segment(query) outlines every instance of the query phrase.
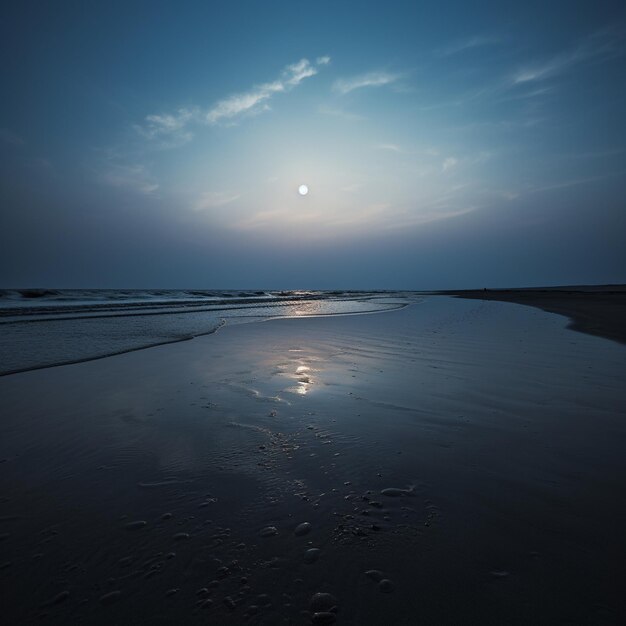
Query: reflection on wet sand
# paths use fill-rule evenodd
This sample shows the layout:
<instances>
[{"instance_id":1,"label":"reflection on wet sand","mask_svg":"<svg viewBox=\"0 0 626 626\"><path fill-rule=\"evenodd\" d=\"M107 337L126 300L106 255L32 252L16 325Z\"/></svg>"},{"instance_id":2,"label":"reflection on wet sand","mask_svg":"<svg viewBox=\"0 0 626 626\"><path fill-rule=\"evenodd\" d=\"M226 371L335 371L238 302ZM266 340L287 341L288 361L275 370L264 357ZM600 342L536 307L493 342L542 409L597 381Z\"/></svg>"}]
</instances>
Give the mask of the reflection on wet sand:
<instances>
[{"instance_id":1,"label":"reflection on wet sand","mask_svg":"<svg viewBox=\"0 0 626 626\"><path fill-rule=\"evenodd\" d=\"M357 625L496 623L500 624L571 623L621 623L625 608L622 594L625 509L621 495L626 477L625 353L622 346L565 331L561 318L513 305L439 299L391 313L353 317L282 320L227 328L212 337L89 363L0 379L4 416L0 426L0 542L4 611L17 624L43 619L50 624L226 624L332 623Z\"/></svg>"}]
</instances>

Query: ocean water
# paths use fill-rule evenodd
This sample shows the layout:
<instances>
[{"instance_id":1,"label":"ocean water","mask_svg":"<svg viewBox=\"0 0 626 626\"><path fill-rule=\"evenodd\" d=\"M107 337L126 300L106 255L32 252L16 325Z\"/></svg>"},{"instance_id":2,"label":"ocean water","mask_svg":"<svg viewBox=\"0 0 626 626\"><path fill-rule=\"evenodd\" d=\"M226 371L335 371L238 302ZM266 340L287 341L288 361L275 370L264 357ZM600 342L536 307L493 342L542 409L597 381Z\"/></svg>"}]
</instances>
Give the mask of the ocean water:
<instances>
[{"instance_id":1,"label":"ocean water","mask_svg":"<svg viewBox=\"0 0 626 626\"><path fill-rule=\"evenodd\" d=\"M0 293L0 375L97 358L212 333L225 324L249 322L274 317L293 317L377 312L401 307L418 298L418 294L405 292L303 291L154 290L43 289L2 289Z\"/></svg>"}]
</instances>

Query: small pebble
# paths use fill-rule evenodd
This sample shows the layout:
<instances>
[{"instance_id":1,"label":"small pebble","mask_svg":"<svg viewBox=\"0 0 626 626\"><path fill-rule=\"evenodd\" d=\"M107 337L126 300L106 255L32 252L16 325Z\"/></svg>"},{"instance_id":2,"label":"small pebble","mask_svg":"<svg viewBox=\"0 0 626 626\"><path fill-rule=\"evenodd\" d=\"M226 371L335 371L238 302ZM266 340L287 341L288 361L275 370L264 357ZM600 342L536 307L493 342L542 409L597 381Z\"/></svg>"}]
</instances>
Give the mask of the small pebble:
<instances>
[{"instance_id":1,"label":"small pebble","mask_svg":"<svg viewBox=\"0 0 626 626\"><path fill-rule=\"evenodd\" d=\"M172 596L176 594L180 590L177 588L173 588L166 591L166 596Z\"/></svg>"},{"instance_id":2,"label":"small pebble","mask_svg":"<svg viewBox=\"0 0 626 626\"><path fill-rule=\"evenodd\" d=\"M321 554L321 550L317 548L312 548L307 550L304 555L304 559L305 563L310 564L316 562Z\"/></svg>"},{"instance_id":3,"label":"small pebble","mask_svg":"<svg viewBox=\"0 0 626 626\"><path fill-rule=\"evenodd\" d=\"M315 612L313 615L311 620L312 624L320 624L322 625L327 624L331 624L335 623L336 619L336 615L331 612Z\"/></svg>"},{"instance_id":4,"label":"small pebble","mask_svg":"<svg viewBox=\"0 0 626 626\"><path fill-rule=\"evenodd\" d=\"M371 580L375 582L379 582L383 580L385 577L383 573L381 571L372 569L365 572L365 575Z\"/></svg>"},{"instance_id":5,"label":"small pebble","mask_svg":"<svg viewBox=\"0 0 626 626\"><path fill-rule=\"evenodd\" d=\"M310 523L308 522L304 522L300 524L299 524L294 531L295 535L298 536L303 536L309 533L312 527Z\"/></svg>"},{"instance_id":6,"label":"small pebble","mask_svg":"<svg viewBox=\"0 0 626 626\"><path fill-rule=\"evenodd\" d=\"M310 604L310 610L315 613L320 612L327 612L338 605L337 601L335 597L328 593L322 593L318 592L311 597Z\"/></svg>"},{"instance_id":7,"label":"small pebble","mask_svg":"<svg viewBox=\"0 0 626 626\"><path fill-rule=\"evenodd\" d=\"M395 587L394 583L390 580L388 579L384 579L379 582L379 590L384 593L388 593L392 592L395 588Z\"/></svg>"},{"instance_id":8,"label":"small pebble","mask_svg":"<svg viewBox=\"0 0 626 626\"><path fill-rule=\"evenodd\" d=\"M267 537L274 536L278 533L277 528L273 526L267 526L260 531L260 535L263 537Z\"/></svg>"}]
</instances>

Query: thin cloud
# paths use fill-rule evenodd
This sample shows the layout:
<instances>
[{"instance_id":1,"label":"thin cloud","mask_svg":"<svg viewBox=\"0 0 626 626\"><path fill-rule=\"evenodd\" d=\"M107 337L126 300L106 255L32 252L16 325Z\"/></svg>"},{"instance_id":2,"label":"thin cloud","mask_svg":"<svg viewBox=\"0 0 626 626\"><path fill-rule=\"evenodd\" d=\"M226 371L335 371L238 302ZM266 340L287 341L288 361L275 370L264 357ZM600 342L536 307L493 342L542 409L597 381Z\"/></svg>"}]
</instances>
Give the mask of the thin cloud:
<instances>
[{"instance_id":1,"label":"thin cloud","mask_svg":"<svg viewBox=\"0 0 626 626\"><path fill-rule=\"evenodd\" d=\"M442 172L445 172L451 169L457 165L458 161L455 157L448 157L443 161L442 166Z\"/></svg>"},{"instance_id":2,"label":"thin cloud","mask_svg":"<svg viewBox=\"0 0 626 626\"><path fill-rule=\"evenodd\" d=\"M233 123L242 116L256 114L269 109L268 103L276 94L289 92L296 87L304 80L317 74L320 66L328 65L332 59L328 56L321 56L312 65L308 59L303 59L284 68L277 80L255 86L248 91L232 95L218 101L211 107L204 110L199 107L181 108L172 113L147 115L143 124L134 127L144 138L167 140L168 145L180 145L191 140L193 135L188 128L192 123L214 125L222 123Z\"/></svg>"},{"instance_id":3,"label":"thin cloud","mask_svg":"<svg viewBox=\"0 0 626 626\"><path fill-rule=\"evenodd\" d=\"M338 92L344 95L358 89L383 86L394 83L400 78L400 74L395 74L379 71L364 74L349 78L339 79L333 84L333 89Z\"/></svg>"},{"instance_id":4,"label":"thin cloud","mask_svg":"<svg viewBox=\"0 0 626 626\"><path fill-rule=\"evenodd\" d=\"M241 197L239 193L231 193L221 191L223 192L206 192L201 195L198 201L194 206L194 209L199 211L214 208L222 207L235 201Z\"/></svg>"},{"instance_id":5,"label":"thin cloud","mask_svg":"<svg viewBox=\"0 0 626 626\"><path fill-rule=\"evenodd\" d=\"M25 143L24 139L15 133L7 129L1 128L0 131L0 141L11 145L18 146L24 145Z\"/></svg>"},{"instance_id":6,"label":"thin cloud","mask_svg":"<svg viewBox=\"0 0 626 626\"><path fill-rule=\"evenodd\" d=\"M145 137L150 139L165 138L170 142L174 141L181 144L191 140L193 138L193 134L185 129L188 123L198 116L197 109L180 108L174 114L153 114L146 117L144 126L136 125L136 130Z\"/></svg>"},{"instance_id":7,"label":"thin cloud","mask_svg":"<svg viewBox=\"0 0 626 626\"><path fill-rule=\"evenodd\" d=\"M399 146L395 144L389 143L385 143L387 144L379 144L377 147L378 150L389 151L399 153L401 153L405 151Z\"/></svg>"},{"instance_id":8,"label":"thin cloud","mask_svg":"<svg viewBox=\"0 0 626 626\"><path fill-rule=\"evenodd\" d=\"M323 105L318 108L319 113L351 121L361 121L366 119L366 117L359 114L354 113L341 109L330 107L326 105Z\"/></svg>"},{"instance_id":9,"label":"thin cloud","mask_svg":"<svg viewBox=\"0 0 626 626\"><path fill-rule=\"evenodd\" d=\"M159 186L152 177L145 166L141 164L116 164L110 163L107 168L101 175L102 180L106 183L114 187L131 189L139 193L146 195L151 195L159 189Z\"/></svg>"},{"instance_id":10,"label":"thin cloud","mask_svg":"<svg viewBox=\"0 0 626 626\"><path fill-rule=\"evenodd\" d=\"M206 114L205 119L210 124L215 124L225 119L230 120L243 114L257 112L260 105L264 105L273 95L288 91L299 85L303 80L318 73L318 69L305 58L298 62L286 67L278 80L260 85L247 92L231 96L216 103ZM329 58L324 64L330 62Z\"/></svg>"},{"instance_id":11,"label":"thin cloud","mask_svg":"<svg viewBox=\"0 0 626 626\"><path fill-rule=\"evenodd\" d=\"M599 62L624 55L624 47L621 37L616 36L615 32L610 29L595 33L585 39L575 48L556 55L546 61L525 67L517 71L511 78L511 82L515 85L544 80L566 72L577 66L593 62Z\"/></svg>"},{"instance_id":12,"label":"thin cloud","mask_svg":"<svg viewBox=\"0 0 626 626\"><path fill-rule=\"evenodd\" d=\"M473 49L497 44L503 41L498 37L476 36L470 38L457 41L437 50L436 53L438 56L445 57L451 56Z\"/></svg>"}]
</instances>

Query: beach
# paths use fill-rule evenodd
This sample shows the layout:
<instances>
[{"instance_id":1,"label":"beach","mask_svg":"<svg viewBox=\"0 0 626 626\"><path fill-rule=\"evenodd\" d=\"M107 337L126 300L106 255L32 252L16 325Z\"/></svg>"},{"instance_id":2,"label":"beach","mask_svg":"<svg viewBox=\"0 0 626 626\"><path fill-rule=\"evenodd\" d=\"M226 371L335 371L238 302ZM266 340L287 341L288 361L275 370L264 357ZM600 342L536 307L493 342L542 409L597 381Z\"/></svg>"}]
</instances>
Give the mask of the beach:
<instances>
[{"instance_id":1,"label":"beach","mask_svg":"<svg viewBox=\"0 0 626 626\"><path fill-rule=\"evenodd\" d=\"M626 289L623 284L590 286L552 288L500 289L466 290L455 292L446 292L456 297L511 302L540 308L546 311L570 317L570 329L612 339L621 343L626 343L626 325L623 321L626 317Z\"/></svg>"},{"instance_id":2,"label":"beach","mask_svg":"<svg viewBox=\"0 0 626 626\"><path fill-rule=\"evenodd\" d=\"M373 313L273 319L224 326L205 336L79 363L1 376L2 419L0 425L0 574L6 623L93 624L522 624L620 624L626 621L623 593L626 514L626 348L607 338L571 331L564 316L506 302L423 295L402 308Z\"/></svg>"}]
</instances>

